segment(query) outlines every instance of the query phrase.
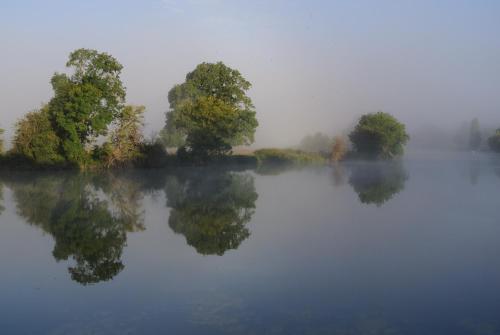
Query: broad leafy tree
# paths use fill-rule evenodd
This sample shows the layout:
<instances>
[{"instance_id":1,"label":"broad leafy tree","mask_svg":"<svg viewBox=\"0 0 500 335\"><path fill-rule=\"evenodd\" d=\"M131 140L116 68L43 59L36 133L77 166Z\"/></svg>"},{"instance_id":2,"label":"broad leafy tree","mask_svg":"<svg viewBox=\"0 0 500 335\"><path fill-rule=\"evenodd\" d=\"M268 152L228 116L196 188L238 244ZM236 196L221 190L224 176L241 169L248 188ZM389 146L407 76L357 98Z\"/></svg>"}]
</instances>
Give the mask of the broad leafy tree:
<instances>
[{"instance_id":1,"label":"broad leafy tree","mask_svg":"<svg viewBox=\"0 0 500 335\"><path fill-rule=\"evenodd\" d=\"M404 154L404 147L410 137L406 132L405 125L401 123L390 114L381 112L363 115L354 129L349 136L355 151L360 154L373 157L387 159Z\"/></svg>"},{"instance_id":2,"label":"broad leafy tree","mask_svg":"<svg viewBox=\"0 0 500 335\"><path fill-rule=\"evenodd\" d=\"M221 62L216 63L203 63L197 66L195 70L187 74L185 82L174 86L168 93L170 109L167 113L167 124L162 135L166 146L185 146L185 151L207 156L223 154L229 152L232 146L253 143L254 135L258 123L256 119L254 106L251 100L246 94L251 85L239 72L226 66Z\"/></svg>"},{"instance_id":3,"label":"broad leafy tree","mask_svg":"<svg viewBox=\"0 0 500 335\"><path fill-rule=\"evenodd\" d=\"M71 75L55 73L51 81L54 92L54 96L50 102L49 107L50 119L56 133L61 140L60 153L69 161L83 166L89 157L85 147L94 140L97 136L106 134L110 123L119 116L125 99L125 90L120 78L122 66L115 58L105 53L100 53L96 50L78 49L70 54L69 59L66 65L71 69Z\"/></svg>"}]
</instances>

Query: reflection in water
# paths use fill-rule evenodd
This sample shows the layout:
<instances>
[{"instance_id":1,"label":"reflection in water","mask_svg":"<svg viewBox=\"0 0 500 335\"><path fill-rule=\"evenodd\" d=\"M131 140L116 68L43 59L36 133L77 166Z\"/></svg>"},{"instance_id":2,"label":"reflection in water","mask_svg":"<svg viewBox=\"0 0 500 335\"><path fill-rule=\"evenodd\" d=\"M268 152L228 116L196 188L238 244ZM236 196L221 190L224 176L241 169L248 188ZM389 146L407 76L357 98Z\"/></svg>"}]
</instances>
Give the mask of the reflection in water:
<instances>
[{"instance_id":1,"label":"reflection in water","mask_svg":"<svg viewBox=\"0 0 500 335\"><path fill-rule=\"evenodd\" d=\"M379 162L358 164L351 166L351 174L349 179L349 183L358 195L361 202L365 204L373 204L380 206L392 198L398 193L402 191L409 176L402 163L398 161L392 162Z\"/></svg>"},{"instance_id":2,"label":"reflection in water","mask_svg":"<svg viewBox=\"0 0 500 335\"><path fill-rule=\"evenodd\" d=\"M126 244L126 233L144 229L138 186L133 180L109 176L98 178L83 174L66 174L62 176L40 175L33 178L21 177L7 180L7 184L13 191L13 198L16 203L18 214L31 224L37 226L51 235L55 241L53 256L57 261L72 259L76 264L68 269L72 279L84 285L110 280L124 268L121 258L123 249Z\"/></svg>"},{"instance_id":3,"label":"reflection in water","mask_svg":"<svg viewBox=\"0 0 500 335\"><path fill-rule=\"evenodd\" d=\"M197 170L176 175L169 176L166 184L167 206L171 208L168 224L174 232L185 236L187 243L195 248L198 253L205 255L222 255L228 250L238 248L242 241L249 237L250 233L246 225L251 219L255 209L255 202L258 196L255 189L253 176L248 173L239 173Z\"/></svg>"}]
</instances>

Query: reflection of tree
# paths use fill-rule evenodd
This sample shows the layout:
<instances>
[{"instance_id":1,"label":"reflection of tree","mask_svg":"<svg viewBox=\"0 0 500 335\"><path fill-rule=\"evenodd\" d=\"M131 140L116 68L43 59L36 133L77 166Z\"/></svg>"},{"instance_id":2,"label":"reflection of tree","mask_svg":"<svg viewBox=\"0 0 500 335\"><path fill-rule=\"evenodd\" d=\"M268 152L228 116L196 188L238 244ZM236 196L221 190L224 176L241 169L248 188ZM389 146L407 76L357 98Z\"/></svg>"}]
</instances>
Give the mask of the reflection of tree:
<instances>
[{"instance_id":1,"label":"reflection of tree","mask_svg":"<svg viewBox=\"0 0 500 335\"><path fill-rule=\"evenodd\" d=\"M7 181L17 205L18 214L31 224L38 226L53 237L55 241L53 255L56 260L64 260L73 259L76 264L68 269L73 280L85 285L110 280L124 268L121 258L123 249L126 244L126 233L144 229L138 186L131 180L109 176L101 178L83 174L65 174L64 176L40 175L33 178L23 177Z\"/></svg>"},{"instance_id":2,"label":"reflection of tree","mask_svg":"<svg viewBox=\"0 0 500 335\"><path fill-rule=\"evenodd\" d=\"M249 237L250 233L246 225L250 220L254 212L256 200L258 196L255 189L253 176L247 173L236 173L198 170L193 172L168 177L166 185L167 204L171 209L169 220L169 225L174 232L185 236L188 244L194 247L198 253L206 255L214 254L223 255L227 250L238 248L242 241Z\"/></svg>"},{"instance_id":3,"label":"reflection of tree","mask_svg":"<svg viewBox=\"0 0 500 335\"><path fill-rule=\"evenodd\" d=\"M349 182L358 195L361 202L367 204L375 204L379 207L404 189L406 180L408 179L408 175L403 165L399 162L382 162L380 163L364 163L353 165Z\"/></svg>"}]
</instances>

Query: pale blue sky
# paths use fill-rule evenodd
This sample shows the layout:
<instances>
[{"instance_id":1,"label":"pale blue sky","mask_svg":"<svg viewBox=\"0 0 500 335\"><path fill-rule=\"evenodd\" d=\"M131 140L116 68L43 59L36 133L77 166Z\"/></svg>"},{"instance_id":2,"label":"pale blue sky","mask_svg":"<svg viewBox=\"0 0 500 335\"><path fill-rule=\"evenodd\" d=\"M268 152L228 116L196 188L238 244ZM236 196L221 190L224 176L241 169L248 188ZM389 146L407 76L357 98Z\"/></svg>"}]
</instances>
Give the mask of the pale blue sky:
<instances>
[{"instance_id":1,"label":"pale blue sky","mask_svg":"<svg viewBox=\"0 0 500 335\"><path fill-rule=\"evenodd\" d=\"M163 127L165 111L169 108L166 95L171 86L182 81L186 73L201 62L221 60L238 69L254 84L250 93L256 105L261 126L257 134L257 145L285 145L297 141L306 133L318 130L332 133L340 131L351 124L359 114L380 110L388 111L409 124L410 130L428 122L451 126L478 116L484 125L500 126L500 1L462 0L295 1L273 0L242 1L218 0L88 0L84 1L56 0L0 0L0 39L1 51L0 74L1 127L10 129L17 118L51 98L49 80L54 71L63 71L68 53L79 47L93 48L111 53L124 65L123 79L128 89L128 102L147 106L147 133Z\"/></svg>"}]
</instances>

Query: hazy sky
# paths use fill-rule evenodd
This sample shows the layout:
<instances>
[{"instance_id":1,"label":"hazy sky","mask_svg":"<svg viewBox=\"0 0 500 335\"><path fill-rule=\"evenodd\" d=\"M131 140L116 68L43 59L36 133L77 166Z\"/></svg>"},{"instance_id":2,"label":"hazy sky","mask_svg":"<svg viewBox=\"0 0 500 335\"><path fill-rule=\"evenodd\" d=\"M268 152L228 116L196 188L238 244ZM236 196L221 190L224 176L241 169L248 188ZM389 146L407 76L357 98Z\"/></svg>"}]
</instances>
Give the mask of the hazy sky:
<instances>
[{"instance_id":1,"label":"hazy sky","mask_svg":"<svg viewBox=\"0 0 500 335\"><path fill-rule=\"evenodd\" d=\"M65 71L64 65L70 52L81 47L98 49L113 54L124 66L122 78L127 88L127 102L146 105L147 134L160 129L164 123L164 113L168 108L167 91L199 63L221 61L239 70L253 85L250 94L256 106L260 126L257 132L256 145L286 145L297 141L307 132L323 131L332 134L350 126L361 113L384 110L407 122L410 130L428 123L453 124L476 117L485 125L500 126L500 1L496 0L428 0L317 1L275 0L80 0L0 0L0 99L1 103L0 126L10 131L16 119L50 99L52 93L49 81L55 71Z\"/></svg>"}]
</instances>

